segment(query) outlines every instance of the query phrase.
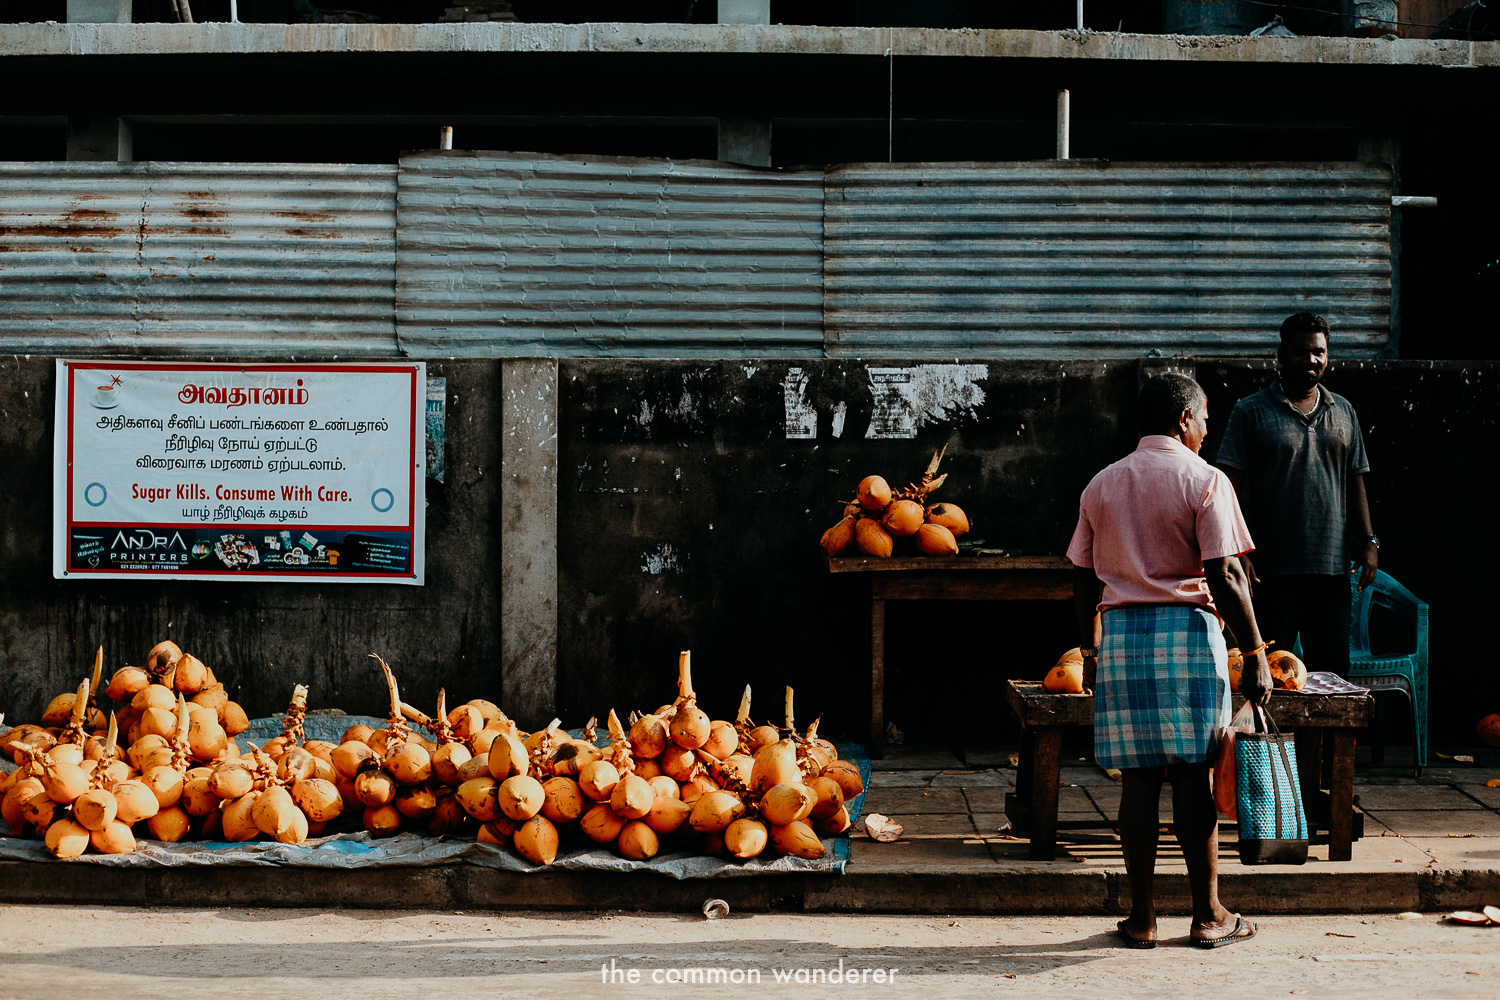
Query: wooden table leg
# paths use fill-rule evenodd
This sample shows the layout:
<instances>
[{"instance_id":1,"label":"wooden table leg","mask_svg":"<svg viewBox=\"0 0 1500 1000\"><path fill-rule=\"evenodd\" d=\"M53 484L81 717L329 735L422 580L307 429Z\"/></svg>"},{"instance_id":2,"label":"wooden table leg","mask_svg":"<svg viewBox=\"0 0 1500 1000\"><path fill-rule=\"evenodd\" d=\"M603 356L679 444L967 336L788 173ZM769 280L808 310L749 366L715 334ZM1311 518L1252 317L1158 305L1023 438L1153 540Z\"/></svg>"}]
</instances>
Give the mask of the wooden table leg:
<instances>
[{"instance_id":1,"label":"wooden table leg","mask_svg":"<svg viewBox=\"0 0 1500 1000\"><path fill-rule=\"evenodd\" d=\"M1330 783L1330 832L1329 861L1350 861L1352 856L1353 810L1353 788L1355 741L1353 731L1346 728L1330 729L1327 735L1332 751L1332 775Z\"/></svg>"},{"instance_id":2,"label":"wooden table leg","mask_svg":"<svg viewBox=\"0 0 1500 1000\"><path fill-rule=\"evenodd\" d=\"M1031 804L1030 858L1034 860L1053 860L1056 856L1056 841L1062 729L1054 726L1036 727L1030 794Z\"/></svg>"},{"instance_id":3,"label":"wooden table leg","mask_svg":"<svg viewBox=\"0 0 1500 1000\"><path fill-rule=\"evenodd\" d=\"M1295 732L1298 778L1302 796L1304 812L1307 819L1311 836L1315 822L1323 822L1323 798L1321 794L1323 769L1322 758L1325 751L1324 729L1320 727L1298 727Z\"/></svg>"},{"instance_id":4,"label":"wooden table leg","mask_svg":"<svg viewBox=\"0 0 1500 1000\"><path fill-rule=\"evenodd\" d=\"M1023 726L1019 751L1017 757L1017 771L1015 789L1005 795L1005 814L1011 822L1011 834L1018 837L1029 837L1033 828L1031 811L1034 780L1033 771L1035 756L1035 728Z\"/></svg>"},{"instance_id":5,"label":"wooden table leg","mask_svg":"<svg viewBox=\"0 0 1500 1000\"><path fill-rule=\"evenodd\" d=\"M871 607L871 705L869 742L872 757L884 757L885 733L884 702L885 694L885 623L886 601L872 596Z\"/></svg>"}]
</instances>

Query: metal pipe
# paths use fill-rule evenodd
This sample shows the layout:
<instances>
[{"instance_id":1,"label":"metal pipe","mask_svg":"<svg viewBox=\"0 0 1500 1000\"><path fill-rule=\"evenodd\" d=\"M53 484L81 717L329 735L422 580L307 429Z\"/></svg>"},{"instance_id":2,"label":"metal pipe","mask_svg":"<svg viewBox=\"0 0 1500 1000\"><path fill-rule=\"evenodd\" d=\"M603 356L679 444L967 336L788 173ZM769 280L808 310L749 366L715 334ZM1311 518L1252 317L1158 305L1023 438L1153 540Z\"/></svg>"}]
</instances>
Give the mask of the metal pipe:
<instances>
[{"instance_id":1,"label":"metal pipe","mask_svg":"<svg viewBox=\"0 0 1500 1000\"><path fill-rule=\"evenodd\" d=\"M1057 98L1056 158L1062 160L1068 159L1070 151L1070 91L1066 89L1059 89Z\"/></svg>"},{"instance_id":2,"label":"metal pipe","mask_svg":"<svg viewBox=\"0 0 1500 1000\"><path fill-rule=\"evenodd\" d=\"M441 126L439 132L438 148L441 150L452 150L453 131L452 126Z\"/></svg>"},{"instance_id":3,"label":"metal pipe","mask_svg":"<svg viewBox=\"0 0 1500 1000\"><path fill-rule=\"evenodd\" d=\"M238 5L237 0L229 0L229 5L230 21L233 23L238 23Z\"/></svg>"},{"instance_id":4,"label":"metal pipe","mask_svg":"<svg viewBox=\"0 0 1500 1000\"><path fill-rule=\"evenodd\" d=\"M1392 195L1392 208L1401 208L1405 207L1416 208L1436 208L1438 204L1438 198L1431 196Z\"/></svg>"},{"instance_id":5,"label":"metal pipe","mask_svg":"<svg viewBox=\"0 0 1500 1000\"><path fill-rule=\"evenodd\" d=\"M1083 0L1077 0L1076 6L1077 10L1076 20L1077 24L1077 31L1084 31L1084 5Z\"/></svg>"}]
</instances>

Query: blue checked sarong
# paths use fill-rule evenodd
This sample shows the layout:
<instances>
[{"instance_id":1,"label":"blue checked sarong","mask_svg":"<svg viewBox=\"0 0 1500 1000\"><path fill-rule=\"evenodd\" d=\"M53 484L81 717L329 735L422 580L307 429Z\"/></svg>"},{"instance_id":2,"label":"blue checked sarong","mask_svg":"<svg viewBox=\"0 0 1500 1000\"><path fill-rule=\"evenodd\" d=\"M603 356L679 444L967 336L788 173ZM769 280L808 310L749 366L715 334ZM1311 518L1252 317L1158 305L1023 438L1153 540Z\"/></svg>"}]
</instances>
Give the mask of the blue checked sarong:
<instances>
[{"instance_id":1,"label":"blue checked sarong","mask_svg":"<svg viewBox=\"0 0 1500 1000\"><path fill-rule=\"evenodd\" d=\"M1230 722L1231 695L1227 666L1227 651L1219 623L1213 612L1184 605L1117 607L1104 612L1097 674L1094 733L1096 761L1102 766L1115 768L1156 767L1176 762L1205 763L1221 729Z\"/></svg>"}]
</instances>

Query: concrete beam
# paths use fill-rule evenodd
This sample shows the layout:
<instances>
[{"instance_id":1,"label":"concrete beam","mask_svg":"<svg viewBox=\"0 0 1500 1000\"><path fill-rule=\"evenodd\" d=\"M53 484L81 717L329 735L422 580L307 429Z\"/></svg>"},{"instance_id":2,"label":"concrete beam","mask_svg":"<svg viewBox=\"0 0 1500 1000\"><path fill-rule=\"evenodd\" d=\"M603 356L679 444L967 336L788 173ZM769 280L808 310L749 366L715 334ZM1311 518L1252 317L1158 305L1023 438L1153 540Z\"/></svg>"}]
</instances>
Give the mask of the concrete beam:
<instances>
[{"instance_id":1,"label":"concrete beam","mask_svg":"<svg viewBox=\"0 0 1500 1000\"><path fill-rule=\"evenodd\" d=\"M557 532L558 448L558 365L555 359L510 359L502 364L501 525L501 612L500 629L502 706L525 728L541 727L552 717L557 699L558 573Z\"/></svg>"},{"instance_id":2,"label":"concrete beam","mask_svg":"<svg viewBox=\"0 0 1500 1000\"><path fill-rule=\"evenodd\" d=\"M81 115L69 117L66 153L68 161L112 161L127 162L133 160L133 128L127 120L114 115Z\"/></svg>"},{"instance_id":3,"label":"concrete beam","mask_svg":"<svg viewBox=\"0 0 1500 1000\"><path fill-rule=\"evenodd\" d=\"M1500 43L1449 40L1306 37L1190 37L1094 32L993 29L870 28L781 25L455 23L451 24L64 24L30 23L10 25L0 35L0 57L73 56L154 56L164 54L465 53L743 54L884 57L924 56L937 58L1235 64L1500 68Z\"/></svg>"}]
</instances>

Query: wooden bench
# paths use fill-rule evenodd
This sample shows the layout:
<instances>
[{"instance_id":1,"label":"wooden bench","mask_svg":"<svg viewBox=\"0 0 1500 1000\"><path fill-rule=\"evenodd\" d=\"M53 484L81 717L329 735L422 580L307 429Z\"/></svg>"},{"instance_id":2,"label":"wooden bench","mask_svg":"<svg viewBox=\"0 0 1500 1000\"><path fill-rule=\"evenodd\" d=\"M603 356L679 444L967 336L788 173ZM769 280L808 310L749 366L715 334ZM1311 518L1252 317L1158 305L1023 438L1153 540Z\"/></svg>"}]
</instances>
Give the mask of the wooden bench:
<instances>
[{"instance_id":1,"label":"wooden bench","mask_svg":"<svg viewBox=\"0 0 1500 1000\"><path fill-rule=\"evenodd\" d=\"M1315 826L1327 828L1326 837L1315 837L1315 841L1329 843L1329 861L1346 861L1352 858L1352 842L1363 834L1363 816L1353 804L1354 730L1369 724L1373 716L1373 700L1366 694L1329 695L1279 692L1271 698L1269 713L1280 730L1295 730L1299 777L1311 835ZM1057 694L1044 691L1039 682L1013 680L1007 681L1007 702L1023 726L1015 793L1007 793L1005 811L1016 836L1030 837L1030 858L1050 861L1056 857L1061 744L1065 726L1093 726L1094 699L1092 694ZM1330 787L1322 788L1326 757ZM1244 702L1237 693L1233 701L1236 711ZM1069 822L1068 828L1100 824Z\"/></svg>"}]
</instances>

